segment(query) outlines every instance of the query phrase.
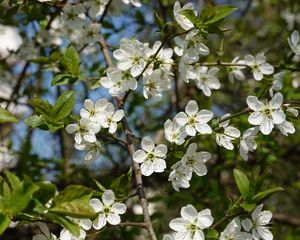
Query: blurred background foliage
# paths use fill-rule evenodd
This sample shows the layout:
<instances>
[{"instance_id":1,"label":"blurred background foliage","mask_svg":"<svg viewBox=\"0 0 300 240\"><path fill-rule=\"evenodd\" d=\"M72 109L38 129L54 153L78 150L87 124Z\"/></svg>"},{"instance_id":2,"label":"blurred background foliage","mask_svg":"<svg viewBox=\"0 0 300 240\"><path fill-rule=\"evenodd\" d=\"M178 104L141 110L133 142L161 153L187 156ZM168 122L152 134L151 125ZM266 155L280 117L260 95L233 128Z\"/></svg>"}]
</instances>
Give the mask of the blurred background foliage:
<instances>
[{"instance_id":1,"label":"blurred background foliage","mask_svg":"<svg viewBox=\"0 0 300 240\"><path fill-rule=\"evenodd\" d=\"M152 175L144 179L146 192L149 198L154 227L159 236L169 231L168 222L179 214L180 208L188 203L193 204L197 209L210 208L216 221L222 218L232 200L238 198L239 194L233 178L233 168L242 169L251 180L266 189L276 186L281 186L286 190L275 194L265 202L267 208L274 213L272 231L276 240L300 240L300 209L299 205L300 193L300 123L295 121L296 133L286 138L276 130L269 136L261 136L257 138L258 148L249 158L248 162L243 161L236 150L229 151L216 145L214 138L210 136L202 136L197 139L199 148L213 153L213 159L208 162L208 174L204 177L194 177L189 188L178 193L174 191L168 179L168 172ZM90 98L94 100L109 96L104 88L90 89L94 82L90 78L98 79L103 73L105 65L101 51L98 45L81 52L82 70L89 80L79 81L73 85L54 87L50 85L56 70L51 64L39 63L38 57L49 57L55 51L63 52L69 42L64 39L60 46L41 44L41 29L47 29L47 24L59 15L64 2L46 3L30 0L2 0L0 4L0 24L14 26L18 28L22 36L25 57L20 52L9 58L0 60L0 103L5 105L9 103L22 120L33 113L27 101L35 95L54 103L56 98L62 91L72 89L76 91L76 102L74 113L78 113L85 99ZM50 180L61 189L70 184L80 184L95 188L94 178L108 189L115 178L128 173L130 166L130 159L126 150L119 146L101 138L101 157L89 166L84 161L84 155L74 149L72 136L66 134L63 129L53 133L29 128L21 120L21 124L1 124L1 141L9 141L12 149L17 153L18 164L12 169L18 176L29 175L35 180ZM300 2L291 0L241 0L237 1L221 0L193 1L201 9L208 2L213 5L226 4L237 6L238 10L225 21L224 27L229 29L224 36L210 35L205 42L213 53L203 58L203 62L215 62L219 60L230 63L233 58L263 52L268 56L268 62L276 66L284 66L291 52L286 39L294 29L300 30ZM201 108L211 109L216 116L237 112L246 106L245 100L248 95L256 94L264 88L264 84L246 80L229 82L227 68L220 68L219 77L222 87L208 99L191 82L188 86L180 79L176 79L172 90L164 93L161 99L145 100L140 88L128 98L126 105L130 125L135 135L143 137L150 134L158 143L163 141L162 124L169 118L173 118L177 112L182 111L189 100L196 99ZM103 23L103 31L111 50L117 49L121 37L134 37L143 42L152 42L162 38L156 25L153 10L166 22L172 20L172 9L174 2L170 0L142 1L143 7L138 9L128 5L120 7L119 0L114 0ZM142 230L135 228L123 228L110 226L105 228L99 237L91 235L89 239L133 239L133 236L146 235ZM288 72L283 83L284 87L282 92L286 100L299 100L300 74ZM1 240L30 239L37 230L35 225L25 225L7 230ZM136 198L127 201L129 210L122 218L134 221L142 221L143 217ZM126 176L121 178L120 187L115 186L119 196L133 192L130 178ZM233 120L234 124L242 131L248 128L247 115ZM168 167L180 159L172 155L167 159ZM300 71L300 60L289 64ZM52 233L58 233L60 229L56 226L51 226ZM176 32L181 30L169 27L168 32ZM225 222L220 227L220 232L229 223ZM175 44L172 41L167 44L171 47ZM252 79L249 71L246 79Z\"/></svg>"}]
</instances>

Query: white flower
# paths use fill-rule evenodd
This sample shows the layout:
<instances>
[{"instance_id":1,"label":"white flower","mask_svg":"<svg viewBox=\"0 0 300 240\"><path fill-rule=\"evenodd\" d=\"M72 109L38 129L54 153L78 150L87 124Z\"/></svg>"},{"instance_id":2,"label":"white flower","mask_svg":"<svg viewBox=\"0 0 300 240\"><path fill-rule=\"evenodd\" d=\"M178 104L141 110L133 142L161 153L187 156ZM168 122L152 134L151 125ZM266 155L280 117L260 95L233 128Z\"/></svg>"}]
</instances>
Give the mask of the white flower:
<instances>
[{"instance_id":1,"label":"white flower","mask_svg":"<svg viewBox=\"0 0 300 240\"><path fill-rule=\"evenodd\" d=\"M211 90L214 89L219 89L221 85L220 84L219 80L216 77L216 75L219 70L218 68L214 67L210 69L207 68L209 67L203 66L199 66L195 71L195 80L194 78L197 87L203 91L204 95L209 96L211 96Z\"/></svg>"},{"instance_id":2,"label":"white flower","mask_svg":"<svg viewBox=\"0 0 300 240\"><path fill-rule=\"evenodd\" d=\"M251 151L251 152L255 150L257 147L257 145L255 141L256 135L259 130L259 128L258 127L254 127L246 130L242 135L240 142L239 152L242 158L246 161L248 160L248 152Z\"/></svg>"},{"instance_id":3,"label":"white flower","mask_svg":"<svg viewBox=\"0 0 300 240\"><path fill-rule=\"evenodd\" d=\"M173 49L171 48L167 48L165 49L161 48L155 58L154 65L157 64L159 65L159 68L163 70L163 71L173 75L174 74L170 71L173 63L172 54L173 56ZM153 46L151 55L154 55L158 50L161 47L162 43L161 41L156 41Z\"/></svg>"},{"instance_id":4,"label":"white flower","mask_svg":"<svg viewBox=\"0 0 300 240\"><path fill-rule=\"evenodd\" d=\"M171 168L172 170L170 174L169 175L168 181L171 181L172 187L173 185L174 190L179 192L179 188L185 188L185 189L190 187L189 181L191 180L192 176L192 172L190 171L189 170L188 166L182 164L182 161L178 161L178 162L174 164Z\"/></svg>"},{"instance_id":5,"label":"white flower","mask_svg":"<svg viewBox=\"0 0 300 240\"><path fill-rule=\"evenodd\" d=\"M265 104L258 100L259 99L255 96L248 96L247 101L247 103L250 109L254 111L248 118L249 123L253 125L259 125L259 128L261 132L265 135L269 135L271 132L274 126L274 124L280 124L284 122L286 118L285 114L284 113L281 109L282 104L283 102L283 98L282 94L278 92L274 96L270 101Z\"/></svg>"},{"instance_id":6,"label":"white flower","mask_svg":"<svg viewBox=\"0 0 300 240\"><path fill-rule=\"evenodd\" d=\"M189 3L185 5L181 8L180 2L176 1L173 8L173 11L175 19L177 22L183 29L188 30L192 29L194 26L192 22L186 17L183 15L181 13L182 10L194 10L194 6L192 3ZM195 13L196 14L197 14L196 10Z\"/></svg>"},{"instance_id":7,"label":"white flower","mask_svg":"<svg viewBox=\"0 0 300 240\"><path fill-rule=\"evenodd\" d=\"M86 23L84 17L85 19L85 13L84 15L85 9L83 5L84 4L77 4L73 5L69 3L66 3L63 8L62 18L62 22L66 24L68 27L73 28L78 28L83 27Z\"/></svg>"},{"instance_id":8,"label":"white flower","mask_svg":"<svg viewBox=\"0 0 300 240\"><path fill-rule=\"evenodd\" d=\"M176 231L174 239L177 240L184 240L182 239L191 240L204 240L205 238L204 234L202 230L207 228L211 226L214 220L209 209L206 209L198 213L196 209L190 204L188 205L187 205L181 209L181 218L177 218L172 220L169 224L170 228L175 231Z\"/></svg>"},{"instance_id":9,"label":"white flower","mask_svg":"<svg viewBox=\"0 0 300 240\"><path fill-rule=\"evenodd\" d=\"M89 99L86 99L84 102L84 109L83 107L80 111L80 115L82 118L86 118L93 122L98 123L99 123L99 118L104 114L106 107L108 103L107 99L103 98L98 100L94 103L93 102L93 101Z\"/></svg>"},{"instance_id":10,"label":"white flower","mask_svg":"<svg viewBox=\"0 0 300 240\"><path fill-rule=\"evenodd\" d=\"M165 137L169 142L173 142L179 145L183 144L185 140L186 134L184 127L179 125L176 120L171 121L169 118L164 124Z\"/></svg>"},{"instance_id":11,"label":"white flower","mask_svg":"<svg viewBox=\"0 0 300 240\"><path fill-rule=\"evenodd\" d=\"M102 15L105 9L105 7L109 1L110 0L91 0L84 2L85 5L88 9L88 15L92 18L94 19Z\"/></svg>"},{"instance_id":12,"label":"white flower","mask_svg":"<svg viewBox=\"0 0 300 240\"><path fill-rule=\"evenodd\" d=\"M23 42L18 29L14 27L10 26L7 26L0 24L0 59L3 58L3 59L9 56L10 52L14 52L18 50L22 44L22 42Z\"/></svg>"},{"instance_id":13,"label":"white flower","mask_svg":"<svg viewBox=\"0 0 300 240\"><path fill-rule=\"evenodd\" d=\"M227 225L225 229L221 234L220 236L220 240L251 240L253 239L251 234L243 232L241 232L241 225L239 217L236 217Z\"/></svg>"},{"instance_id":14,"label":"white flower","mask_svg":"<svg viewBox=\"0 0 300 240\"><path fill-rule=\"evenodd\" d=\"M143 94L146 99L150 98L148 97L151 96L155 96L160 97L162 96L162 92L167 90L171 88L171 84L170 79L163 75L163 71L160 69L155 69L155 70L150 73L152 74L149 74L146 72L143 77Z\"/></svg>"},{"instance_id":15,"label":"white flower","mask_svg":"<svg viewBox=\"0 0 300 240\"><path fill-rule=\"evenodd\" d=\"M39 233L33 236L32 240L56 240L57 238L54 234L50 233L50 232L46 224L42 223L38 223L39 227L41 231L41 233Z\"/></svg>"},{"instance_id":16,"label":"white flower","mask_svg":"<svg viewBox=\"0 0 300 240\"><path fill-rule=\"evenodd\" d=\"M75 138L74 138L76 143L79 144L84 140L87 142L92 143L97 141L95 134L99 132L101 128L100 126L101 125L91 121L87 118L82 118L79 124L70 124L66 126L66 131L70 134L75 133Z\"/></svg>"},{"instance_id":17,"label":"white flower","mask_svg":"<svg viewBox=\"0 0 300 240\"><path fill-rule=\"evenodd\" d=\"M99 41L100 37L100 32L102 25L98 23L91 23L87 25L83 28L83 35L82 44L93 44Z\"/></svg>"},{"instance_id":18,"label":"white flower","mask_svg":"<svg viewBox=\"0 0 300 240\"><path fill-rule=\"evenodd\" d=\"M252 229L252 236L254 240L261 240L259 239L266 240L272 240L273 236L267 226L270 221L272 217L272 213L269 211L262 211L263 205L264 204L260 204L251 214L252 219L251 221L248 217L242 221L242 225L244 229L248 232Z\"/></svg>"},{"instance_id":19,"label":"white flower","mask_svg":"<svg viewBox=\"0 0 300 240\"><path fill-rule=\"evenodd\" d=\"M80 144L75 143L75 145L74 145L77 150L83 151L83 150L87 151L87 153L85 157L85 161L90 162L95 160L99 157L100 151L100 143L101 142L97 141L93 143L83 142Z\"/></svg>"},{"instance_id":20,"label":"white flower","mask_svg":"<svg viewBox=\"0 0 300 240\"><path fill-rule=\"evenodd\" d=\"M202 134L208 134L212 133L212 129L211 128L207 123L213 118L213 114L212 112L205 109L199 110L198 106L196 101L192 100L190 100L186 106L185 111L186 112L181 112L177 114L176 113L175 119L179 125L184 126L185 126L185 130L188 136L194 136L196 135L196 131Z\"/></svg>"},{"instance_id":21,"label":"white flower","mask_svg":"<svg viewBox=\"0 0 300 240\"><path fill-rule=\"evenodd\" d=\"M165 159L167 152L167 148L164 144L160 144L156 146L151 138L146 136L142 140L141 146L143 150L137 150L133 155L133 160L139 163L143 163L141 165L141 173L146 176L150 176L153 172L159 172L157 173L163 172L166 167L166 163L164 159Z\"/></svg>"},{"instance_id":22,"label":"white flower","mask_svg":"<svg viewBox=\"0 0 300 240\"><path fill-rule=\"evenodd\" d=\"M228 68L229 74L228 73L229 81L233 83L235 79L241 81L245 80L245 76L243 72L241 71L247 66L231 66ZM239 57L235 57L231 63L234 64L238 64L242 65L246 63L245 62L244 60L239 60Z\"/></svg>"},{"instance_id":23,"label":"white flower","mask_svg":"<svg viewBox=\"0 0 300 240\"><path fill-rule=\"evenodd\" d=\"M286 72L282 71L283 72L280 72L274 75L274 78L273 83L270 89L269 90L270 96L273 97L274 95L274 91L280 91L282 88L282 81L285 76L286 76Z\"/></svg>"},{"instance_id":24,"label":"white flower","mask_svg":"<svg viewBox=\"0 0 300 240\"><path fill-rule=\"evenodd\" d=\"M288 42L292 50L296 55L300 55L300 41L299 32L296 30L294 30L291 35L289 39L288 37Z\"/></svg>"},{"instance_id":25,"label":"white flower","mask_svg":"<svg viewBox=\"0 0 300 240\"><path fill-rule=\"evenodd\" d=\"M262 54L259 54L254 57L253 55L249 55L245 56L245 62L252 70L254 79L258 81L260 81L263 79L263 75L269 75L273 73L274 71L274 67L268 63L266 63L266 58L264 55L264 53L260 53Z\"/></svg>"},{"instance_id":26,"label":"white flower","mask_svg":"<svg viewBox=\"0 0 300 240\"><path fill-rule=\"evenodd\" d=\"M220 121L221 121L223 122L219 123L219 127L223 129L223 131L221 132L217 132L216 135L216 142L219 146L223 146L225 148L229 150L233 150L234 149L234 145L232 143L235 139L240 137L240 131L236 128L229 125L230 121L230 120L222 121L222 120L230 116L230 114L225 114L225 115L221 117Z\"/></svg>"},{"instance_id":27,"label":"white flower","mask_svg":"<svg viewBox=\"0 0 300 240\"><path fill-rule=\"evenodd\" d=\"M151 55L151 51L148 46L148 43L144 44L135 39L131 40L124 38L120 40L120 49L115 50L113 53L114 58L115 58L119 61L117 65L119 69L124 71L129 70L130 70L131 76L136 77L141 74L146 65L148 57Z\"/></svg>"},{"instance_id":28,"label":"white flower","mask_svg":"<svg viewBox=\"0 0 300 240\"><path fill-rule=\"evenodd\" d=\"M89 202L90 205L98 215L98 216L93 222L93 227L97 230L98 230L105 226L107 222L111 224L112 225L118 225L121 221L119 214L124 214L126 211L126 205L122 203L118 202L115 202L115 196L113 191L111 190L107 190L103 193L102 198L102 203L99 199L95 198L91 199Z\"/></svg>"},{"instance_id":29,"label":"white flower","mask_svg":"<svg viewBox=\"0 0 300 240\"><path fill-rule=\"evenodd\" d=\"M199 176L203 176L207 174L207 169L205 165L206 162L210 159L211 159L211 155L210 153L205 151L197 152L197 144L195 143L193 143L189 145L187 150L181 161L182 161L182 165L186 166L189 170L187 171L194 172Z\"/></svg>"},{"instance_id":30,"label":"white flower","mask_svg":"<svg viewBox=\"0 0 300 240\"><path fill-rule=\"evenodd\" d=\"M117 122L121 121L124 116L124 110L119 110L115 111L115 108L113 104L109 102L108 102L107 106L106 106L104 114L101 115L100 120L99 118L102 127L105 128L109 128L109 133L115 133L117 129Z\"/></svg>"},{"instance_id":31,"label":"white flower","mask_svg":"<svg viewBox=\"0 0 300 240\"><path fill-rule=\"evenodd\" d=\"M125 4L129 4L130 3L136 7L141 7L142 5L140 2L140 0L122 0Z\"/></svg>"},{"instance_id":32,"label":"white flower","mask_svg":"<svg viewBox=\"0 0 300 240\"><path fill-rule=\"evenodd\" d=\"M109 67L107 70L107 76L100 79L100 82L104 87L109 89L109 92L111 96L119 96L130 89L135 90L137 86L137 82L135 78L132 77L129 71L122 71L117 68L113 67Z\"/></svg>"}]
</instances>

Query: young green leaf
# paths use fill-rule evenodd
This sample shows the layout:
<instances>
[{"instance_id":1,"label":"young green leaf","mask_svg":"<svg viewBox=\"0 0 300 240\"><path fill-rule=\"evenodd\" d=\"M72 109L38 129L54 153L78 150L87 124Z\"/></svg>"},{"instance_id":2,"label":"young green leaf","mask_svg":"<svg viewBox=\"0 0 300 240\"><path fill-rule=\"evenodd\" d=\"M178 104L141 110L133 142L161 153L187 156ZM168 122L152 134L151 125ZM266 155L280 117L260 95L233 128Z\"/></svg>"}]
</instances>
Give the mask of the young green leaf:
<instances>
[{"instance_id":1,"label":"young green leaf","mask_svg":"<svg viewBox=\"0 0 300 240\"><path fill-rule=\"evenodd\" d=\"M17 119L13 114L6 110L0 107L0 124L3 123L9 123L7 122L17 123L18 121Z\"/></svg>"},{"instance_id":2,"label":"young green leaf","mask_svg":"<svg viewBox=\"0 0 300 240\"><path fill-rule=\"evenodd\" d=\"M51 82L51 86L58 86L62 85L71 84L75 83L77 80L78 79L74 77L70 74L65 74L65 73L63 74L59 74L55 76L55 77Z\"/></svg>"},{"instance_id":3,"label":"young green leaf","mask_svg":"<svg viewBox=\"0 0 300 240\"><path fill-rule=\"evenodd\" d=\"M70 46L66 51L63 57L60 62L64 68L66 72L67 73L71 75L72 77L77 78L80 72L80 59L78 54L76 50L73 46Z\"/></svg>"},{"instance_id":4,"label":"young green leaf","mask_svg":"<svg viewBox=\"0 0 300 240\"><path fill-rule=\"evenodd\" d=\"M201 23L199 17L198 19L194 11L190 9L184 9L186 10L181 10L180 13L187 18L196 26L200 24Z\"/></svg>"},{"instance_id":5,"label":"young green leaf","mask_svg":"<svg viewBox=\"0 0 300 240\"><path fill-rule=\"evenodd\" d=\"M8 216L1 214L0 215L0 236L2 235L5 230L6 230L10 223L10 218Z\"/></svg>"},{"instance_id":6,"label":"young green leaf","mask_svg":"<svg viewBox=\"0 0 300 240\"><path fill-rule=\"evenodd\" d=\"M280 191L284 191L285 190L281 187L275 187L270 189L269 189L265 191L257 193L253 198L254 203L255 202L259 202L261 201L268 196L273 193Z\"/></svg>"},{"instance_id":7,"label":"young green leaf","mask_svg":"<svg viewBox=\"0 0 300 240\"><path fill-rule=\"evenodd\" d=\"M72 112L75 101L75 95L74 91L66 91L59 96L56 102L53 107L51 115L53 120L57 121L62 119L66 117Z\"/></svg>"},{"instance_id":8,"label":"young green leaf","mask_svg":"<svg viewBox=\"0 0 300 240\"><path fill-rule=\"evenodd\" d=\"M48 118L50 116L52 109L52 105L50 104L46 101L40 98L36 97L35 97L30 100L29 99L29 103L34 109L37 114L41 114L42 115L46 118Z\"/></svg>"},{"instance_id":9,"label":"young green leaf","mask_svg":"<svg viewBox=\"0 0 300 240\"><path fill-rule=\"evenodd\" d=\"M234 175L235 181L243 198L247 201L249 199L250 195L250 184L248 179L246 175L241 171L237 169L234 169Z\"/></svg>"}]
</instances>

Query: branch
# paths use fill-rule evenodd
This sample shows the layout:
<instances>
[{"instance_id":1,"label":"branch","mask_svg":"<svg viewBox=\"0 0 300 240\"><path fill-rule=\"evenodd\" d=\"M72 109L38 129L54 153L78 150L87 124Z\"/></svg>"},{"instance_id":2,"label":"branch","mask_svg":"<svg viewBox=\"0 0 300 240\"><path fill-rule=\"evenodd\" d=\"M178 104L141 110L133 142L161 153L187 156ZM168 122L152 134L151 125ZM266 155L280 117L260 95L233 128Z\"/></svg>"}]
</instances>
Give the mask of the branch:
<instances>
[{"instance_id":1,"label":"branch","mask_svg":"<svg viewBox=\"0 0 300 240\"><path fill-rule=\"evenodd\" d=\"M139 227L147 229L147 223L143 222L122 222L124 223L120 223L119 226L123 227L130 226L135 227Z\"/></svg>"},{"instance_id":2,"label":"branch","mask_svg":"<svg viewBox=\"0 0 300 240\"><path fill-rule=\"evenodd\" d=\"M144 191L142 177L140 169L139 164L133 160L133 155L135 151L135 147L133 143L132 134L132 132L130 128L127 120L126 115L122 118L122 123L124 131L126 136L127 142L127 146L132 162L132 167L134 174L136 182L137 188L137 193L139 197L141 206L143 211L145 228L146 228L150 236L151 240L157 240L151 221L149 212L148 207L148 202ZM105 39L102 36L99 41L104 57L105 60L108 67L112 67L113 65ZM116 98L117 102L118 108L124 110L124 98L122 99L120 98Z\"/></svg>"},{"instance_id":3,"label":"branch","mask_svg":"<svg viewBox=\"0 0 300 240\"><path fill-rule=\"evenodd\" d=\"M296 226L300 226L300 218L292 217L290 215L286 215L281 213L275 213L273 216L273 220L280 223Z\"/></svg>"}]
</instances>

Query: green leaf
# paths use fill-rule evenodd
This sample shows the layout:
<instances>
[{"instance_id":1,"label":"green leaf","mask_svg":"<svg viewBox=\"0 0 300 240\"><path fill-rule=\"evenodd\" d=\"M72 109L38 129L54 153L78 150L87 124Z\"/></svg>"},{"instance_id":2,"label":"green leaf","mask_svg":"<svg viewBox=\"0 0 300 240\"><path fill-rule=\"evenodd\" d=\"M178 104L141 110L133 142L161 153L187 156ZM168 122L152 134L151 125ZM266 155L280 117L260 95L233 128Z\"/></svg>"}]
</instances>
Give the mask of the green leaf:
<instances>
[{"instance_id":1,"label":"green leaf","mask_svg":"<svg viewBox=\"0 0 300 240\"><path fill-rule=\"evenodd\" d=\"M45 204L51 199L55 196L56 190L57 190L55 185L52 183L48 181L43 181L41 182L37 182L36 184L39 188L39 190L34 193L33 197L37 198L41 203Z\"/></svg>"},{"instance_id":2,"label":"green leaf","mask_svg":"<svg viewBox=\"0 0 300 240\"><path fill-rule=\"evenodd\" d=\"M257 207L256 204L252 204L254 203L250 204L245 202L241 203L240 205L243 209L249 213L250 213Z\"/></svg>"},{"instance_id":3,"label":"green leaf","mask_svg":"<svg viewBox=\"0 0 300 240\"><path fill-rule=\"evenodd\" d=\"M34 192L36 192L39 188L38 186L34 184L27 178L22 182L19 179L19 178L12 173L8 171L6 173L7 181L8 181L10 185L10 189L6 189L3 194L0 198L0 212L5 214L9 216L14 216L14 215L22 212L27 206L31 200Z\"/></svg>"},{"instance_id":4,"label":"green leaf","mask_svg":"<svg viewBox=\"0 0 300 240\"><path fill-rule=\"evenodd\" d=\"M250 184L248 179L246 175L241 171L237 169L234 169L234 175L235 181L243 198L247 201L249 199L250 195Z\"/></svg>"},{"instance_id":5,"label":"green leaf","mask_svg":"<svg viewBox=\"0 0 300 240\"><path fill-rule=\"evenodd\" d=\"M127 176L126 174L122 174L122 175L113 180L110 186L110 189L114 191L115 192L117 192L124 193L125 189L125 186L128 180L127 181Z\"/></svg>"},{"instance_id":6,"label":"green leaf","mask_svg":"<svg viewBox=\"0 0 300 240\"><path fill-rule=\"evenodd\" d=\"M58 224L62 226L68 230L74 235L78 237L80 233L80 228L77 224L66 218L58 215L54 213L50 212L49 212L45 214L45 218L46 217L53 222Z\"/></svg>"},{"instance_id":7,"label":"green leaf","mask_svg":"<svg viewBox=\"0 0 300 240\"><path fill-rule=\"evenodd\" d=\"M207 5L201 13L200 15L200 19L202 23L207 25L215 23L223 19L227 16L229 15L237 9L237 8L232 6L226 5L221 5L214 7L210 5Z\"/></svg>"},{"instance_id":8,"label":"green leaf","mask_svg":"<svg viewBox=\"0 0 300 240\"><path fill-rule=\"evenodd\" d=\"M65 72L69 74L76 79L80 72L80 59L78 54L76 50L73 46L69 46L71 47L68 47L63 57L60 62L65 69L67 71Z\"/></svg>"},{"instance_id":9,"label":"green leaf","mask_svg":"<svg viewBox=\"0 0 300 240\"><path fill-rule=\"evenodd\" d=\"M10 218L8 216L1 214L0 215L0 236L2 235L9 225L10 223Z\"/></svg>"},{"instance_id":10,"label":"green leaf","mask_svg":"<svg viewBox=\"0 0 300 240\"><path fill-rule=\"evenodd\" d=\"M11 122L13 123L17 123L18 121L17 119L13 114L6 110L0 107L0 124L3 123Z\"/></svg>"},{"instance_id":11,"label":"green leaf","mask_svg":"<svg viewBox=\"0 0 300 240\"><path fill-rule=\"evenodd\" d=\"M48 130L47 123L44 117L42 116L34 115L29 117L25 120L25 124L26 124L31 127L34 128L39 127L44 130Z\"/></svg>"},{"instance_id":12,"label":"green leaf","mask_svg":"<svg viewBox=\"0 0 300 240\"><path fill-rule=\"evenodd\" d=\"M260 192L253 197L253 201L255 202L259 202L271 194L279 191L284 191L284 188L280 187L275 187L273 188L272 188L262 192Z\"/></svg>"},{"instance_id":13,"label":"green leaf","mask_svg":"<svg viewBox=\"0 0 300 240\"><path fill-rule=\"evenodd\" d=\"M164 22L162 18L160 17L156 11L154 11L155 22L160 30L161 31L163 31L164 26Z\"/></svg>"},{"instance_id":14,"label":"green leaf","mask_svg":"<svg viewBox=\"0 0 300 240\"><path fill-rule=\"evenodd\" d=\"M30 100L29 99L29 104L33 107L36 113L43 115L46 119L50 116L52 109L53 108L51 104L50 104L46 101L40 98L36 97L35 97Z\"/></svg>"},{"instance_id":15,"label":"green leaf","mask_svg":"<svg viewBox=\"0 0 300 240\"><path fill-rule=\"evenodd\" d=\"M83 186L77 185L71 185L66 188L56 196L53 199L52 207L48 210L50 211L60 215L69 216L77 218L94 218L95 214L94 210L90 207L89 202L90 199L92 195L92 190Z\"/></svg>"},{"instance_id":16,"label":"green leaf","mask_svg":"<svg viewBox=\"0 0 300 240\"><path fill-rule=\"evenodd\" d=\"M77 78L74 78L72 75L68 74L60 74L56 75L54 79L51 82L51 86L58 86L68 84L72 84L76 82L77 80Z\"/></svg>"},{"instance_id":17,"label":"green leaf","mask_svg":"<svg viewBox=\"0 0 300 240\"><path fill-rule=\"evenodd\" d=\"M72 112L75 101L75 95L74 91L66 91L59 96L56 102L53 107L51 115L52 117L55 121L60 120L66 117Z\"/></svg>"}]
</instances>

